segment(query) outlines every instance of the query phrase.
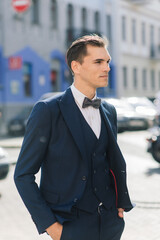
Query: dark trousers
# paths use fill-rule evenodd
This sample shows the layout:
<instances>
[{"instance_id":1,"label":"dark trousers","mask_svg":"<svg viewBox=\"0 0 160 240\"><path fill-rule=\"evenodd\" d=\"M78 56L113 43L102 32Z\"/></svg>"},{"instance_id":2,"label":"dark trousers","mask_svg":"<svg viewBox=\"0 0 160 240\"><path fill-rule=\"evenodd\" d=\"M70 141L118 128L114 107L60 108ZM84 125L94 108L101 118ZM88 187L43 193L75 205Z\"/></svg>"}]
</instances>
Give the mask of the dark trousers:
<instances>
[{"instance_id":1,"label":"dark trousers","mask_svg":"<svg viewBox=\"0 0 160 240\"><path fill-rule=\"evenodd\" d=\"M61 238L60 240L120 240L122 233L124 229L124 219L118 217L118 213L117 209L112 209L108 210L103 207L104 206L99 206L101 207L98 207L96 212L92 214L90 213L85 212L81 210L77 210L77 216L76 220L64 223Z\"/></svg>"}]
</instances>

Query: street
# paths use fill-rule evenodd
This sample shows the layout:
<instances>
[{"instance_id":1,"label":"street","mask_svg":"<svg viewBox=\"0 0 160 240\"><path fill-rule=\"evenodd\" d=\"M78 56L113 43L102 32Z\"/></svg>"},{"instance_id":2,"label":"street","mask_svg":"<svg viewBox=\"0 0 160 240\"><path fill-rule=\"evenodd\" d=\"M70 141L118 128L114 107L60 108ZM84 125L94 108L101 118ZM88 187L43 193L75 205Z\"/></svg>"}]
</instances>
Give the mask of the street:
<instances>
[{"instance_id":1,"label":"street","mask_svg":"<svg viewBox=\"0 0 160 240\"><path fill-rule=\"evenodd\" d=\"M118 135L118 141L126 160L128 173L128 185L132 201L136 203L136 207L131 211L125 214L125 230L123 234L122 240L160 240L160 165L153 160L151 155L146 152L147 144L146 138L148 135L147 131L135 131L133 132L125 132ZM7 179L0 181L0 193L3 195L0 199L0 240L41 240L51 239L45 234L39 236L29 214L23 204L18 194L13 181L14 165L12 165ZM13 148L9 148L8 140L0 141L1 146L4 144L10 156L12 162L16 162L20 148L17 147ZM12 139L12 143L17 140Z\"/></svg>"}]
</instances>

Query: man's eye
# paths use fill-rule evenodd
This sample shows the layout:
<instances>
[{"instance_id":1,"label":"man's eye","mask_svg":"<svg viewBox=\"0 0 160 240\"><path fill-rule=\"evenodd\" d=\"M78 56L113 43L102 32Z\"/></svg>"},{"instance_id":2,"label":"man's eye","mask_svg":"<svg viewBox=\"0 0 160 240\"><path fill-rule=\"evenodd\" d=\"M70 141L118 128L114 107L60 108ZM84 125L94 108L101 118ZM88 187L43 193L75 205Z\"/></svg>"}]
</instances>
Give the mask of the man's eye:
<instances>
[{"instance_id":1,"label":"man's eye","mask_svg":"<svg viewBox=\"0 0 160 240\"><path fill-rule=\"evenodd\" d=\"M96 63L100 64L102 62L100 61L96 61Z\"/></svg>"}]
</instances>

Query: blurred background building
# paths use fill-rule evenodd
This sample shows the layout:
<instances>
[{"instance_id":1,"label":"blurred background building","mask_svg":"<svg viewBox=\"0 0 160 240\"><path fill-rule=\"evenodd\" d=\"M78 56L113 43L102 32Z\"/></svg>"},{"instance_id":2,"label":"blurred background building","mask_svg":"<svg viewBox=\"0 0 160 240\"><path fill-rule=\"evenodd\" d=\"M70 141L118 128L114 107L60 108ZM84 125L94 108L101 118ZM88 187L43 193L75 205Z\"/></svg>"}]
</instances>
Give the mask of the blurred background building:
<instances>
[{"instance_id":1,"label":"blurred background building","mask_svg":"<svg viewBox=\"0 0 160 240\"><path fill-rule=\"evenodd\" d=\"M117 65L118 67L118 75L117 79L118 89L118 96L146 96L152 98L154 97L156 92L160 89L160 1L135 0L129 1L123 1L119 1L120 5L119 26L119 32L120 44L118 48L120 53Z\"/></svg>"},{"instance_id":2,"label":"blurred background building","mask_svg":"<svg viewBox=\"0 0 160 240\"><path fill-rule=\"evenodd\" d=\"M32 5L25 13L16 13L12 6L12 0L0 1L0 107L2 114L4 129L8 121L21 111L24 107L29 108L46 92L64 91L72 82L72 76L66 64L65 54L66 50L73 40L85 34L96 33L100 35L105 35L109 40L109 50L112 57L111 66L111 70L109 78L109 85L107 88L98 90L98 94L102 97L141 96L154 97L156 92L160 89L160 0L87 0L89 1L81 0L32 0Z\"/></svg>"}]
</instances>

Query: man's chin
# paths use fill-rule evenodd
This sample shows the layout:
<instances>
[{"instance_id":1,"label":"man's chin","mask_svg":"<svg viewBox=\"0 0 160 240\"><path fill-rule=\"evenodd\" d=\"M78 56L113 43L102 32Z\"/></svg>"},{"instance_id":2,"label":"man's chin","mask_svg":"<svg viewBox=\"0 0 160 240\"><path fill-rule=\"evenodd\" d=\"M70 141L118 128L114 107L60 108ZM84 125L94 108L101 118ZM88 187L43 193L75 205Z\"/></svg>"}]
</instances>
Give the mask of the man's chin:
<instances>
[{"instance_id":1,"label":"man's chin","mask_svg":"<svg viewBox=\"0 0 160 240\"><path fill-rule=\"evenodd\" d=\"M106 83L105 83L98 87L100 88L107 87L108 86L108 82Z\"/></svg>"}]
</instances>

